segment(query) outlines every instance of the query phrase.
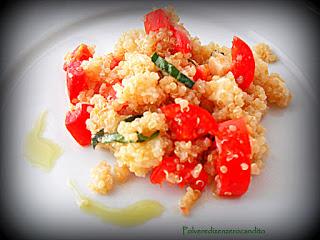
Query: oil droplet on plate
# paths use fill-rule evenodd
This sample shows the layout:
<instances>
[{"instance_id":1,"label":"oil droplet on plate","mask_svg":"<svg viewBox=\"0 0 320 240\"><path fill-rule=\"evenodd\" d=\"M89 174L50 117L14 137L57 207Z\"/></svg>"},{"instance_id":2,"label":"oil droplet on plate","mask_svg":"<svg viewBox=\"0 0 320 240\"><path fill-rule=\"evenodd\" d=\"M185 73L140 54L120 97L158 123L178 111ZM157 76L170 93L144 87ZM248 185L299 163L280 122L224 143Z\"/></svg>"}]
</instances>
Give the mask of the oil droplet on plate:
<instances>
[{"instance_id":1,"label":"oil droplet on plate","mask_svg":"<svg viewBox=\"0 0 320 240\"><path fill-rule=\"evenodd\" d=\"M25 155L29 163L46 171L50 171L54 167L56 160L62 155L62 150L59 145L58 145L49 139L45 138L42 136L45 129L47 112L45 110L39 117L36 123L30 132L27 134L25 144Z\"/></svg>"},{"instance_id":2,"label":"oil droplet on plate","mask_svg":"<svg viewBox=\"0 0 320 240\"><path fill-rule=\"evenodd\" d=\"M104 221L112 224L124 227L131 227L142 224L152 219L160 216L163 212L164 208L159 202L152 200L142 200L132 204L124 208L114 208L106 206L99 202L93 200L83 195L76 187L73 181L69 180L68 183L69 187L75 192L76 196L76 200L81 210L89 214L95 215Z\"/></svg>"}]
</instances>

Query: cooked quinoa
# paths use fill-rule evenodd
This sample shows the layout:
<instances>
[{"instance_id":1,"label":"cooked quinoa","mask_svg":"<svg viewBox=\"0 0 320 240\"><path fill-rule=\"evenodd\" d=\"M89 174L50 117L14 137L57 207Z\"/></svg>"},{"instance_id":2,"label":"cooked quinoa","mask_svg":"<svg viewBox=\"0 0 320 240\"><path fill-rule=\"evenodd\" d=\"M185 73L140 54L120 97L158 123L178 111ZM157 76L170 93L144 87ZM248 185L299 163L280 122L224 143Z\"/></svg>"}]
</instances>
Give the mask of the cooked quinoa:
<instances>
[{"instance_id":1,"label":"cooked quinoa","mask_svg":"<svg viewBox=\"0 0 320 240\"><path fill-rule=\"evenodd\" d=\"M222 149L225 140L217 132L217 136L209 130L205 132L205 128L210 125L209 117L219 125L242 119L245 124L245 130L241 129L237 124L229 126L227 130L231 135L245 131L248 136L248 145L250 149L247 162L240 162L240 170L249 171L249 175L259 175L262 171L268 150L265 134L266 130L260 122L270 107L287 107L293 97L279 73L269 73L269 64L279 59L267 44L260 43L251 50L248 46L245 50L253 56L246 59L244 54L235 55L236 47L222 46L214 42L203 45L198 38L190 35L172 8L165 8L153 11L144 17L145 29L136 29L123 33L116 43L114 52L100 56L94 55L95 46L89 46L85 54L82 46L66 56L68 80L72 81L74 75L70 74L72 61L82 63L76 70L80 71L86 82L85 86L73 99L69 88L70 101L73 105L71 111L82 105L87 104L86 130L97 147L113 152L116 161L113 174L110 165L104 161L95 167L92 172L93 181L89 188L98 193L106 194L113 188L114 182L125 183L131 173L138 177L150 177L152 182L160 183L164 181L186 187L186 193L181 200L180 207L183 214L188 215L192 207L199 198L205 186L212 183L206 179L216 179L216 189L223 191L220 195L226 197L236 194L224 189L222 176L232 170L221 163ZM241 66L241 61L249 61L253 62L252 78L248 86L243 87L249 77L243 75L237 76L237 63ZM226 163L247 157L239 150L235 150L232 156L226 155ZM163 18L158 28L150 23L154 16ZM177 117L171 117L171 113L166 106L177 106ZM194 118L193 126L183 128L187 118ZM190 80L194 86L189 87L182 79ZM181 175L184 169L190 169L189 175ZM206 111L196 118L196 111ZM159 55L160 63L153 60ZM173 65L177 70L171 70ZM233 44L239 40L235 38ZM198 132L191 133L194 129Z\"/></svg>"},{"instance_id":2,"label":"cooked quinoa","mask_svg":"<svg viewBox=\"0 0 320 240\"><path fill-rule=\"evenodd\" d=\"M191 187L187 187L185 195L181 199L179 204L181 212L185 215L189 215L190 213L191 208L193 207L196 202L201 196L201 192L197 190L193 190Z\"/></svg>"},{"instance_id":3,"label":"cooked quinoa","mask_svg":"<svg viewBox=\"0 0 320 240\"><path fill-rule=\"evenodd\" d=\"M89 185L90 189L95 192L102 195L106 195L108 192L112 190L114 183L113 177L111 171L111 166L105 161L101 161L97 166L92 169L91 170L91 175L92 181Z\"/></svg>"},{"instance_id":4,"label":"cooked quinoa","mask_svg":"<svg viewBox=\"0 0 320 240\"><path fill-rule=\"evenodd\" d=\"M259 56L262 60L268 63L273 63L277 61L278 59L277 55L274 54L269 46L270 45L268 45L264 43L260 43L254 46L254 50Z\"/></svg>"},{"instance_id":5,"label":"cooked quinoa","mask_svg":"<svg viewBox=\"0 0 320 240\"><path fill-rule=\"evenodd\" d=\"M114 167L114 178L116 182L122 184L126 182L128 181L126 180L128 180L130 176L130 172L128 168L124 165L125 166L119 166L117 163Z\"/></svg>"}]
</instances>

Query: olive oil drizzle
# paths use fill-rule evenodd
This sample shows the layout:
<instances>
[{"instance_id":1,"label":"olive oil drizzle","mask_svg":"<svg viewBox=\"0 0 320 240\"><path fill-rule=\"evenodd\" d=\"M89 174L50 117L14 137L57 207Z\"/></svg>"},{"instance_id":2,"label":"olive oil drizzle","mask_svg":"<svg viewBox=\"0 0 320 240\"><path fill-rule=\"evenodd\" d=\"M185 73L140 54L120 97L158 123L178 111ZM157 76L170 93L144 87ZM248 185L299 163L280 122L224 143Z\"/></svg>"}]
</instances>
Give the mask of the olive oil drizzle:
<instances>
[{"instance_id":1,"label":"olive oil drizzle","mask_svg":"<svg viewBox=\"0 0 320 240\"><path fill-rule=\"evenodd\" d=\"M51 171L55 165L56 160L61 156L63 151L59 145L55 143L51 140L43 137L44 129L45 131L47 111L42 112L34 126L31 131L27 134L25 142L24 151L25 149L25 155L29 163L34 166L38 167L45 171Z\"/></svg>"},{"instance_id":2,"label":"olive oil drizzle","mask_svg":"<svg viewBox=\"0 0 320 240\"><path fill-rule=\"evenodd\" d=\"M76 196L76 201L81 210L88 214L94 215L98 217L102 220L111 224L120 226L125 227L131 227L142 224L152 219L160 216L163 212L164 208L159 202L152 200L142 200L134 203L124 208L115 208L109 207L99 202L95 201L84 195L78 190L76 186L74 181L70 180L68 182L69 187L73 190Z\"/></svg>"}]
</instances>

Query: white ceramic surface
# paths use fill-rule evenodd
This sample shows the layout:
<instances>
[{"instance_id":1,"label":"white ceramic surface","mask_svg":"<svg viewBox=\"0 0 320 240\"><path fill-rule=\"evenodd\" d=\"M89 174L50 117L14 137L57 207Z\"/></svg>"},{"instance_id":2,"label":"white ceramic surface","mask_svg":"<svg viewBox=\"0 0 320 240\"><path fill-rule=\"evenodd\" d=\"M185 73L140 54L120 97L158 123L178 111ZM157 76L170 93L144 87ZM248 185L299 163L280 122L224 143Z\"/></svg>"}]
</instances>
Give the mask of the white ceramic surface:
<instances>
[{"instance_id":1,"label":"white ceramic surface","mask_svg":"<svg viewBox=\"0 0 320 240\"><path fill-rule=\"evenodd\" d=\"M268 232L263 237L277 236L298 227L303 227L313 209L310 185L312 164L308 143L311 130L306 125L306 118L311 117L317 100L312 81L312 75L297 54L303 50L298 44L293 49L284 42L289 39L296 43L296 31L286 27L294 25L276 10L271 21L264 8L255 7L247 8L239 6L239 11L231 10L229 5L202 3L195 7L190 3L184 4L180 2L174 4L181 19L192 35L196 35L205 43L213 41L229 46L233 35L238 35L251 45L263 40L271 45L280 58L279 62L270 66L270 72L275 71L282 75L293 94L293 102L286 110L270 110L263 121L270 150L262 176L254 177L249 191L244 197L234 200L217 200L207 190L188 218L181 216L178 210L178 201L183 194L183 190L166 186L162 188L150 184L148 179L134 178L126 184L115 189L109 196L104 197L93 195L86 186L90 179L89 170L101 160L113 161L112 154L78 146L70 136L64 126L64 118L68 105L65 89L65 75L62 69L64 54L82 42L96 45L97 54L112 51L114 44L121 33L130 29L143 27L142 17L154 4L138 3L134 6L122 3L99 6L77 6L76 12L69 6L54 12L45 6L46 12L40 14L41 18L30 14L33 34L24 34L28 29L12 32L12 36L16 36L6 51L13 50L12 56L3 68L3 74L12 73L1 111L6 114L3 120L4 130L1 135L8 141L3 144L6 153L3 163L4 181L6 189L5 196L9 218L23 234L36 237L53 236L83 239L93 236L106 239L114 237L121 238L144 236L152 236L156 233L176 237L182 237L182 226L234 228L251 228L258 227ZM74 179L83 193L110 206L121 207L141 199L149 198L160 201L167 209L162 216L138 227L125 229L106 224L94 217L82 213L75 203L73 194L66 184L68 178ZM59 144L64 149L64 153L50 174L44 172L29 165L23 157L23 142L26 134L31 128L40 113L48 109L48 122L45 135ZM287 16L290 20L295 13L289 12ZM166 4L155 4L160 7ZM283 34L283 26L287 32Z\"/></svg>"}]
</instances>

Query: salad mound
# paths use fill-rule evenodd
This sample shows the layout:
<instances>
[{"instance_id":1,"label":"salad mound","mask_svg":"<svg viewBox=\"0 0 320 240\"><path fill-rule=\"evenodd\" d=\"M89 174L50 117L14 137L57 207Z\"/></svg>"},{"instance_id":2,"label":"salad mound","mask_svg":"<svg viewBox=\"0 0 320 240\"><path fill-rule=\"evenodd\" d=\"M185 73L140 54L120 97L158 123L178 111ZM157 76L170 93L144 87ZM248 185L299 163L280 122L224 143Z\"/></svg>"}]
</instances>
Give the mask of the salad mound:
<instances>
[{"instance_id":1,"label":"salad mound","mask_svg":"<svg viewBox=\"0 0 320 240\"><path fill-rule=\"evenodd\" d=\"M130 175L149 178L149 183L162 185L166 182L187 189L180 202L180 209L186 216L207 186L216 195L227 198L243 196L248 190L252 175L259 175L264 165L264 161L268 148L265 137L265 129L261 124L261 120L269 107L286 107L291 99L291 94L284 81L278 73L269 73L268 63L272 63L278 60L268 45L260 43L251 49L244 40L237 36L230 40L230 48L213 42L203 46L198 38L190 35L172 8L159 8L144 15L144 29L133 30L123 33L117 42L113 52L100 56L95 55L95 47L82 43L65 57L66 84L71 108L66 115L65 124L67 129L76 141L83 146L92 145L94 149L103 149L113 152L115 159L114 169L106 162L100 163L92 172L93 181L90 186L92 190L100 194L108 194L117 183L125 183Z\"/></svg>"}]
</instances>

